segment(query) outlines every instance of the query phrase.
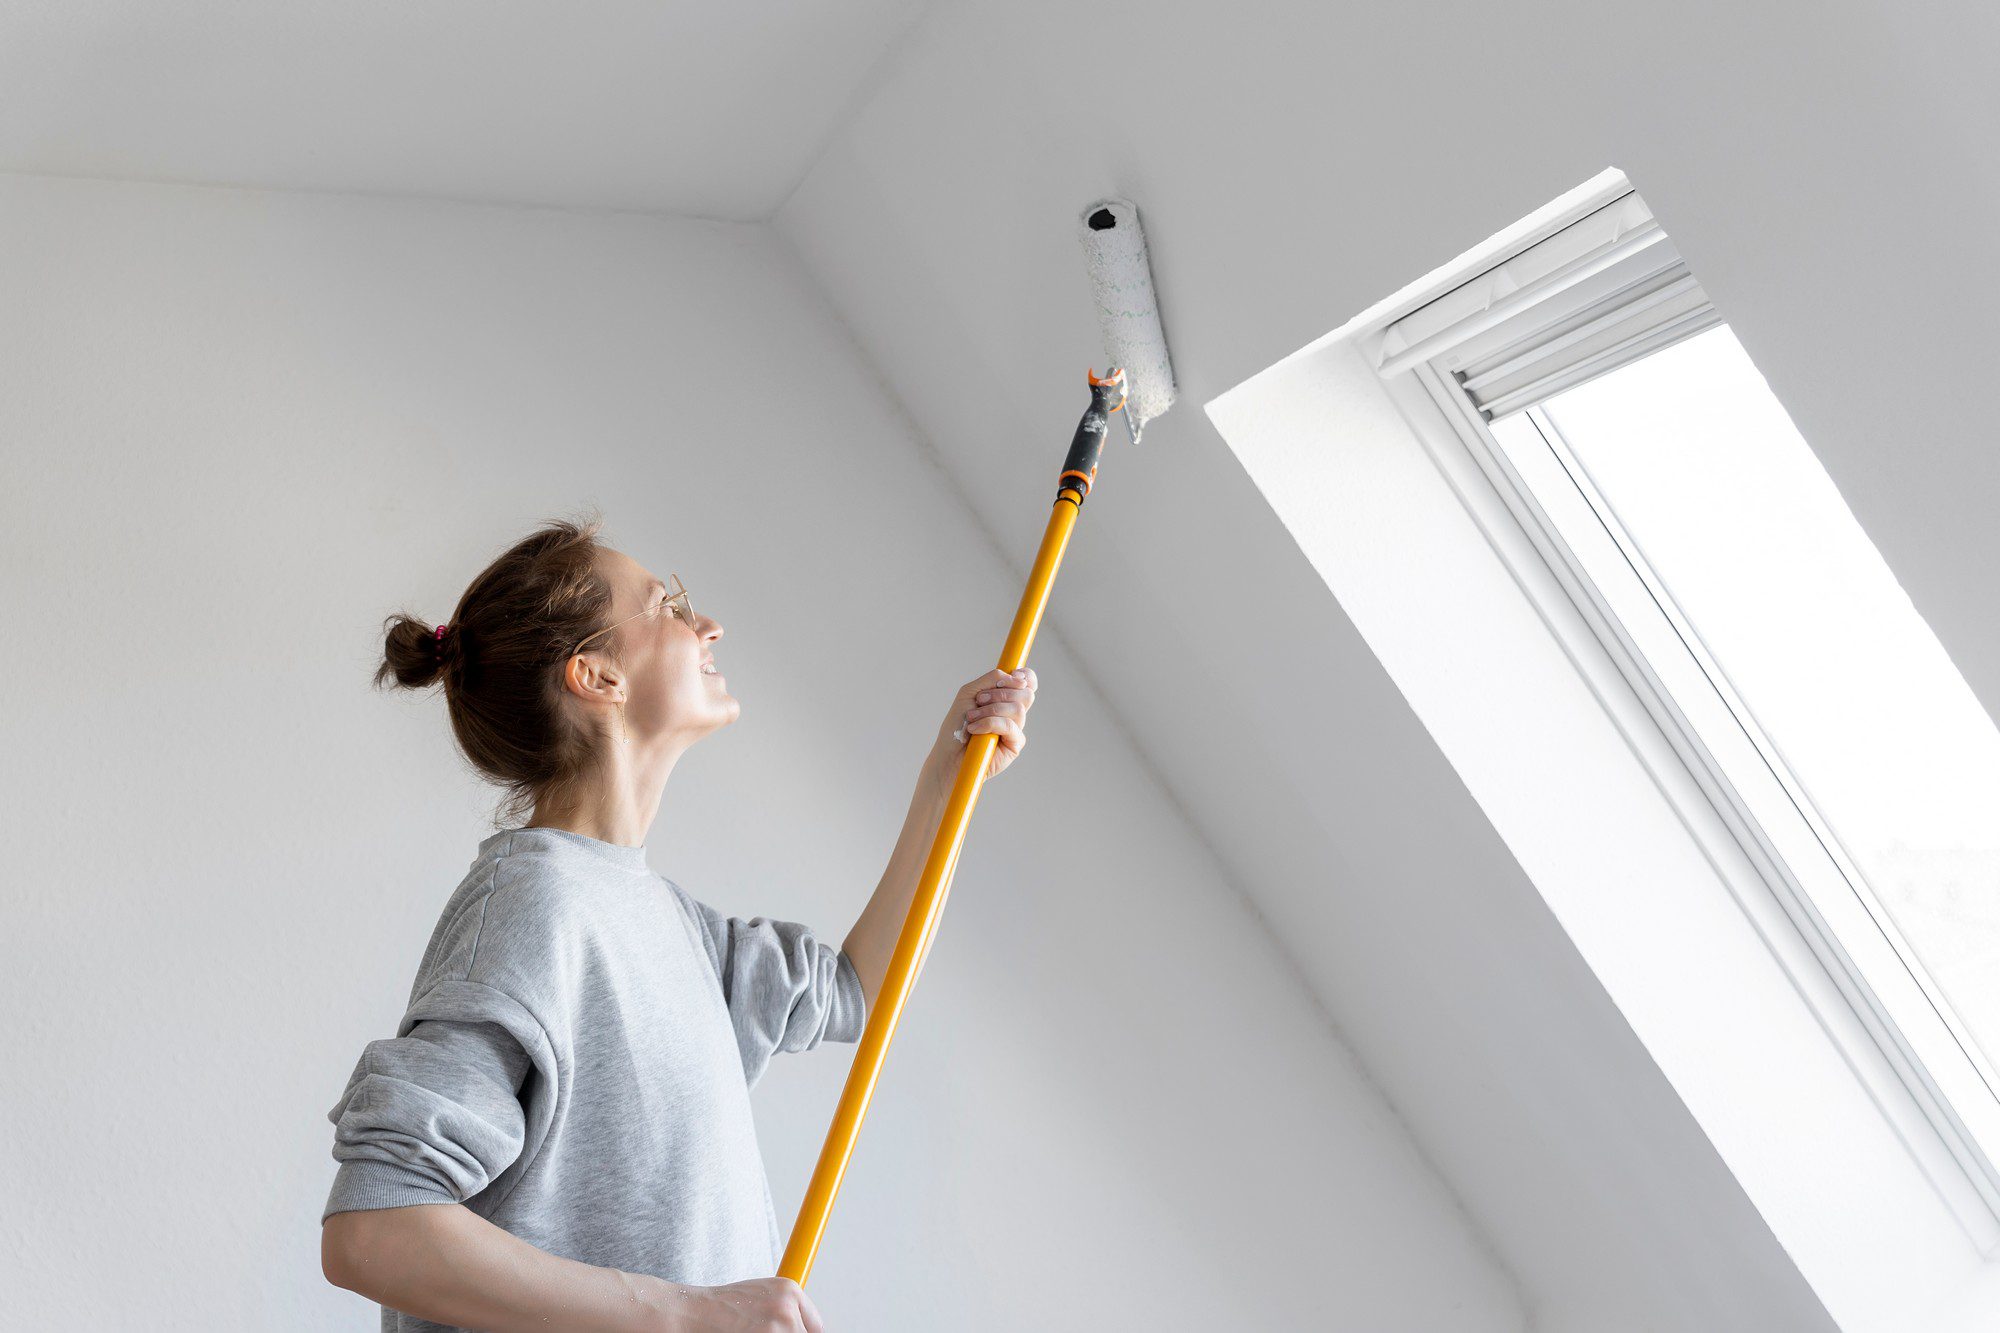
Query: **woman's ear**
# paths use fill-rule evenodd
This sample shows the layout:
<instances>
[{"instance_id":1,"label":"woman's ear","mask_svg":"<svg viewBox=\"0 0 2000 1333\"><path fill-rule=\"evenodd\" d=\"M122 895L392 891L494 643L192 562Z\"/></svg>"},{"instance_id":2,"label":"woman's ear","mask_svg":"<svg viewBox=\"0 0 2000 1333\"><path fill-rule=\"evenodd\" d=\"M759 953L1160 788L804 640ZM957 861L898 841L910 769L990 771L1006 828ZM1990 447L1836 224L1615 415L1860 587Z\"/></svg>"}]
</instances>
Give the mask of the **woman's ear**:
<instances>
[{"instance_id":1,"label":"woman's ear","mask_svg":"<svg viewBox=\"0 0 2000 1333\"><path fill-rule=\"evenodd\" d=\"M623 702L626 691L622 674L614 664L592 655L576 654L566 662L564 685L568 692L590 704L615 704Z\"/></svg>"}]
</instances>

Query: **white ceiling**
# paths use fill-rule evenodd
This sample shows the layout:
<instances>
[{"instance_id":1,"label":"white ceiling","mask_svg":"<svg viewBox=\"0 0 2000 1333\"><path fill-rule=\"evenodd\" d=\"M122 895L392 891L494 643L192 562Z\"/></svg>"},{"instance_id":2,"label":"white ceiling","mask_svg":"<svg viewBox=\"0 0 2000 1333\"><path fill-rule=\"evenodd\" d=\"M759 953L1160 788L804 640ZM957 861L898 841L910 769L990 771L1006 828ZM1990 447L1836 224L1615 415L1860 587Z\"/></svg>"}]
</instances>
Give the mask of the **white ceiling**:
<instances>
[{"instance_id":1,"label":"white ceiling","mask_svg":"<svg viewBox=\"0 0 2000 1333\"><path fill-rule=\"evenodd\" d=\"M1981 241L2000 223L1992 172L2000 21L1989 4L1915 20L1891 0L1837 0L1805 10L1785 0L1593 5L1525 0L1494 24L1490 5L1192 5L1138 23L1114 0L1012 0L1006 8L939 5L777 219L1011 560L1032 553L1089 364L1103 364L1073 221L1080 205L1109 192L1133 198L1144 221L1182 399L1135 448L1113 441L1049 613L1189 818L1229 868L1514 1274L1541 1330L1824 1328L1796 1268L1392 679L1201 410L1204 403L1608 166L1620 167L1646 196L1943 644L2000 718L2000 617L1993 616L2000 482L1989 392L2000 270ZM1115 58L1077 33L1116 31Z\"/></svg>"},{"instance_id":2,"label":"white ceiling","mask_svg":"<svg viewBox=\"0 0 2000 1333\"><path fill-rule=\"evenodd\" d=\"M763 0L726 4L665 0L591 0L586 8L543 0L347 0L337 4L276 0L181 0L168 6L133 0L18 0L0 8L0 171L426 195L497 202L634 209L743 220L766 218L784 199L927 0Z\"/></svg>"}]
</instances>

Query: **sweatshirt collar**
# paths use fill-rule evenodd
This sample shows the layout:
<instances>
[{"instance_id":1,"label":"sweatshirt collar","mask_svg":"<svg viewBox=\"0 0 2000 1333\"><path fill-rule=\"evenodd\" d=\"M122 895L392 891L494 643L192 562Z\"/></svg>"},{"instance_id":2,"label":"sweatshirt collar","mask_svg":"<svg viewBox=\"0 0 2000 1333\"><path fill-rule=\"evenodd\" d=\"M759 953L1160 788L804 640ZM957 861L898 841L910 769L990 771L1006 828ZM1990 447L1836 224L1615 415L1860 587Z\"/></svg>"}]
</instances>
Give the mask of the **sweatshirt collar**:
<instances>
[{"instance_id":1,"label":"sweatshirt collar","mask_svg":"<svg viewBox=\"0 0 2000 1333\"><path fill-rule=\"evenodd\" d=\"M566 830L547 827L525 827L498 831L480 843L481 855L491 853L503 855L526 850L541 850L590 856L627 870L649 874L645 847L616 844Z\"/></svg>"}]
</instances>

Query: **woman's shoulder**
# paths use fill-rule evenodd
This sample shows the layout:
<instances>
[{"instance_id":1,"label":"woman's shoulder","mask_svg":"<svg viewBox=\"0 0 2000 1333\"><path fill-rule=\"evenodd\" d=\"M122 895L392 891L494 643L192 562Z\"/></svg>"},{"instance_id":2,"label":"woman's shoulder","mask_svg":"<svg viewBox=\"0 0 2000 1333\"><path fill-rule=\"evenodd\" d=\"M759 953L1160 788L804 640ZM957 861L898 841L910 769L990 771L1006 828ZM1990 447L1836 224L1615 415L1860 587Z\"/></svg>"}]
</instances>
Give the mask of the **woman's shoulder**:
<instances>
[{"instance_id":1,"label":"woman's shoulder","mask_svg":"<svg viewBox=\"0 0 2000 1333\"><path fill-rule=\"evenodd\" d=\"M575 865L531 850L481 859L443 907L415 990L420 993L444 981L470 981L496 987L524 1001L560 988L577 975L594 926L589 913L580 910L588 892Z\"/></svg>"}]
</instances>

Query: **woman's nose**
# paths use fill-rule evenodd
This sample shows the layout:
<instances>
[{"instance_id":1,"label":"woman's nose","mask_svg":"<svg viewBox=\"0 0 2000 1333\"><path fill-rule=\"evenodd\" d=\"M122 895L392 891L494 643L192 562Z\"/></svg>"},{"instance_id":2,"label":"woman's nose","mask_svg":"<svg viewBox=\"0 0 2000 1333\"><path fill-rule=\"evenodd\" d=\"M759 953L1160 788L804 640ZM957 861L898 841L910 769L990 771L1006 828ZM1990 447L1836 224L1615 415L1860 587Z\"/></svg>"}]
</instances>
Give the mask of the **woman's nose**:
<instances>
[{"instance_id":1,"label":"woman's nose","mask_svg":"<svg viewBox=\"0 0 2000 1333\"><path fill-rule=\"evenodd\" d=\"M702 617L701 639L705 642L709 642L720 639L724 633L724 629L722 625L711 617Z\"/></svg>"}]
</instances>

